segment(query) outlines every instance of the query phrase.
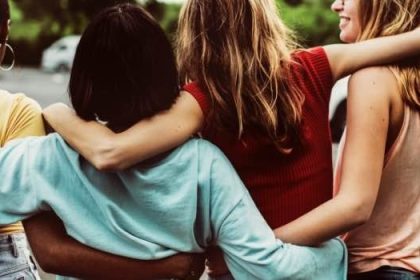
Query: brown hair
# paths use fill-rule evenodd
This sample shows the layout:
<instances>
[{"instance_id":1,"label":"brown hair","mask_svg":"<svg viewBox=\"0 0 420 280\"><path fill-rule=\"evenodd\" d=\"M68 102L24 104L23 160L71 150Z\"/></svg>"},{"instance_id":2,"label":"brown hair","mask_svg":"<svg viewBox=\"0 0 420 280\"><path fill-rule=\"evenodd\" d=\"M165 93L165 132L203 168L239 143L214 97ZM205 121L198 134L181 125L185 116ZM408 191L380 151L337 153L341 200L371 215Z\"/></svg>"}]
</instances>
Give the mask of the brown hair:
<instances>
[{"instance_id":1,"label":"brown hair","mask_svg":"<svg viewBox=\"0 0 420 280\"><path fill-rule=\"evenodd\" d=\"M300 139L300 129L304 97L300 90L289 77L291 59L290 50L297 46L291 34L279 17L274 0L188 0L181 11L177 47L177 53L181 82L192 80L197 81L202 89L209 94L212 107L209 118L216 129L237 133L239 139L247 127L257 127L263 135L269 137L279 150L285 153L290 151Z\"/></svg>"},{"instance_id":2,"label":"brown hair","mask_svg":"<svg viewBox=\"0 0 420 280\"><path fill-rule=\"evenodd\" d=\"M360 0L358 9L360 17L362 31L357 41L383 36L388 36L409 31L414 29L420 25L420 6L418 0ZM411 107L420 111L420 57L405 60L391 66L390 68L397 80L403 100Z\"/></svg>"}]
</instances>

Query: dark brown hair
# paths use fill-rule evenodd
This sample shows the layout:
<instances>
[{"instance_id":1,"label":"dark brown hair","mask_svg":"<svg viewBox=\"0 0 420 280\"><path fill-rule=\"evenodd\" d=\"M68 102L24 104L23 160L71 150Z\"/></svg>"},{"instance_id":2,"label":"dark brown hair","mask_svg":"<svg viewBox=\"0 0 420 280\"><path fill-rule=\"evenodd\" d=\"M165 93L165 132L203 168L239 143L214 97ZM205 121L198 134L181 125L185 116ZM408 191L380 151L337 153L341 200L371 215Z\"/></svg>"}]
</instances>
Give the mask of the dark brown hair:
<instances>
[{"instance_id":1,"label":"dark brown hair","mask_svg":"<svg viewBox=\"0 0 420 280\"><path fill-rule=\"evenodd\" d=\"M108 123L109 127L115 131L120 131L126 129L142 119L150 117L161 111L169 109L174 102L179 93L177 70L172 48L162 29L146 11L138 6L130 4L120 4L105 10L93 19L82 36L77 49L71 74L69 89L71 101L78 115L85 120L99 119Z\"/></svg>"}]
</instances>

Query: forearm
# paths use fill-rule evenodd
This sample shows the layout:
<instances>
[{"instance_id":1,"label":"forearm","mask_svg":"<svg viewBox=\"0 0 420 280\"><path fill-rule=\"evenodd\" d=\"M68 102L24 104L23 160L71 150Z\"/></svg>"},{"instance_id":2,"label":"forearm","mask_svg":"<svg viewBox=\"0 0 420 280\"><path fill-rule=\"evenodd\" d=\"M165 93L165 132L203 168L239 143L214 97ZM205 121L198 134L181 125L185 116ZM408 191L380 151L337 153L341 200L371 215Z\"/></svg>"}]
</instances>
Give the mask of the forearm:
<instances>
[{"instance_id":1,"label":"forearm","mask_svg":"<svg viewBox=\"0 0 420 280\"><path fill-rule=\"evenodd\" d=\"M160 113L149 119L142 120L126 131L117 134L113 132L106 127L94 122L87 122L82 120L70 109L64 105L56 104L49 107L44 110L44 116L50 124L66 141L89 161L99 170L120 170L157 155L166 152L183 143L195 133L199 131L204 121L204 115L196 100L188 93L182 93L177 101L170 110Z\"/></svg>"},{"instance_id":2,"label":"forearm","mask_svg":"<svg viewBox=\"0 0 420 280\"><path fill-rule=\"evenodd\" d=\"M51 212L34 217L24 222L26 233L33 252L41 267L47 272L60 275L71 276L86 279L100 279L119 280L169 278L173 277L182 278L188 273L192 260L190 255L180 255L162 260L150 261L141 261L117 256L105 253L85 246L79 243L75 240L67 235L60 220Z\"/></svg>"},{"instance_id":3,"label":"forearm","mask_svg":"<svg viewBox=\"0 0 420 280\"><path fill-rule=\"evenodd\" d=\"M349 44L344 44L330 45L324 47L329 57L334 79L336 80L353 73L360 69L370 66L387 64L415 55L420 55L420 30L416 30L397 35L373 39L365 41Z\"/></svg>"},{"instance_id":4,"label":"forearm","mask_svg":"<svg viewBox=\"0 0 420 280\"><path fill-rule=\"evenodd\" d=\"M287 243L291 243L304 246L316 246L330 239L338 236L362 224L366 219L366 215L363 214L363 209L359 208L358 204L353 204L349 201L336 197L297 219L281 227L274 230L274 232L277 238Z\"/></svg>"}]
</instances>

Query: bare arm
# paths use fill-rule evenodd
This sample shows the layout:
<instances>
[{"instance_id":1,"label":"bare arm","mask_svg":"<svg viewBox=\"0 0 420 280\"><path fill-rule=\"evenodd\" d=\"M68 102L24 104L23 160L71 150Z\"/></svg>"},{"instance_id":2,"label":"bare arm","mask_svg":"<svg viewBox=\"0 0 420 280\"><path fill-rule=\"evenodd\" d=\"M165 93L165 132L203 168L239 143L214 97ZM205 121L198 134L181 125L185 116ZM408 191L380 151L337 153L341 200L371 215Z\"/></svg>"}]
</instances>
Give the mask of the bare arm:
<instances>
[{"instance_id":1,"label":"bare arm","mask_svg":"<svg viewBox=\"0 0 420 280\"><path fill-rule=\"evenodd\" d=\"M169 111L161 113L150 119L141 121L123 133L116 134L107 128L95 122L86 122L81 119L69 108L63 104L52 105L44 110L44 118L65 140L89 161L99 170L107 170L124 169L136 163L149 158L178 146L184 142L195 133L199 131L202 125L204 117L200 107L196 100L188 92L182 92L177 101Z\"/></svg>"},{"instance_id":2,"label":"bare arm","mask_svg":"<svg viewBox=\"0 0 420 280\"><path fill-rule=\"evenodd\" d=\"M203 263L200 255L180 254L176 256L160 260L150 261L141 261L117 256L105 253L88 247L78 242L67 235L61 221L55 215L53 212L48 212L24 221L25 230L33 252L41 267L47 272L65 276L70 276L88 279L125 280L153 279L162 278L170 278L175 277L181 279L187 278L192 268L198 276L203 271Z\"/></svg>"},{"instance_id":3,"label":"bare arm","mask_svg":"<svg viewBox=\"0 0 420 280\"><path fill-rule=\"evenodd\" d=\"M325 46L324 48L329 59L334 81L353 73L362 68L375 65L383 65L406 58L411 56L420 54L420 28L409 32L397 35L369 40L361 42L349 44L338 44Z\"/></svg>"},{"instance_id":4,"label":"bare arm","mask_svg":"<svg viewBox=\"0 0 420 280\"><path fill-rule=\"evenodd\" d=\"M294 221L282 227L275 230L276 236L283 241L303 245L315 245L344 233L366 222L372 213L378 192L383 166L389 119L390 97L392 90L398 90L390 73L383 69L377 68L372 68L360 71L352 76L349 84L347 137L344 148L340 182L338 195L334 198Z\"/></svg>"}]
</instances>

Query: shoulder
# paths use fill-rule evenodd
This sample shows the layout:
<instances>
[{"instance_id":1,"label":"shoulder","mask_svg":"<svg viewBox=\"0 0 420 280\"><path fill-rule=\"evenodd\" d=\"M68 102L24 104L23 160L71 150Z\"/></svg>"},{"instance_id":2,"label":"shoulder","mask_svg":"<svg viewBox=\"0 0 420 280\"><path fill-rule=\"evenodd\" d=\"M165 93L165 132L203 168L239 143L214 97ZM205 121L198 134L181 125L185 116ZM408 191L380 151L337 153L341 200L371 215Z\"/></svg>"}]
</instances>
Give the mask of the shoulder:
<instances>
[{"instance_id":1,"label":"shoulder","mask_svg":"<svg viewBox=\"0 0 420 280\"><path fill-rule=\"evenodd\" d=\"M385 67L369 67L360 70L356 72L350 77L349 82L349 96L355 96L362 95L366 98L373 97L377 95L382 98L386 97L384 96L390 97L396 92L398 92L398 86L397 81L394 75L389 68Z\"/></svg>"},{"instance_id":2,"label":"shoulder","mask_svg":"<svg viewBox=\"0 0 420 280\"><path fill-rule=\"evenodd\" d=\"M292 58L295 59L306 61L311 61L315 62L319 60L328 60L328 58L324 48L322 47L313 47L315 48L303 49L299 49L293 52L292 54Z\"/></svg>"},{"instance_id":3,"label":"shoulder","mask_svg":"<svg viewBox=\"0 0 420 280\"><path fill-rule=\"evenodd\" d=\"M212 143L204 139L200 138L196 138L195 141L197 141L198 146L200 150L208 154L216 155L217 156L222 155L224 156L223 152L215 145Z\"/></svg>"},{"instance_id":4,"label":"shoulder","mask_svg":"<svg viewBox=\"0 0 420 280\"><path fill-rule=\"evenodd\" d=\"M373 126L372 122L376 125L386 124L388 128L388 119L395 100L395 96L399 96L399 91L397 82L391 71L385 67L370 67L358 71L350 77L348 86L347 107L348 124L349 130L353 123L356 127L360 127L360 123L367 123L371 120L375 120L370 123L371 129ZM377 122L377 120L382 120L381 122Z\"/></svg>"},{"instance_id":5,"label":"shoulder","mask_svg":"<svg viewBox=\"0 0 420 280\"><path fill-rule=\"evenodd\" d=\"M189 140L185 145L184 143L184 147L194 152L194 156L197 156L199 162L202 167L207 166L213 168L218 167L231 168L231 163L222 151L217 146L210 142L201 138L194 138Z\"/></svg>"},{"instance_id":6,"label":"shoulder","mask_svg":"<svg viewBox=\"0 0 420 280\"><path fill-rule=\"evenodd\" d=\"M11 94L5 91L0 91L0 143L3 144L13 139L31 136L40 136L44 134L44 127L41 108L38 103L22 94Z\"/></svg>"},{"instance_id":7,"label":"shoulder","mask_svg":"<svg viewBox=\"0 0 420 280\"><path fill-rule=\"evenodd\" d=\"M221 150L216 146L212 143L206 140L201 138L195 137L196 138L192 138L182 145L182 148L190 150L192 150L201 157L204 157L210 159L222 155L224 156Z\"/></svg>"},{"instance_id":8,"label":"shoulder","mask_svg":"<svg viewBox=\"0 0 420 280\"><path fill-rule=\"evenodd\" d=\"M384 82L388 84L396 82L395 77L391 70L387 67L376 66L372 67L369 67L359 70L352 75L350 81L368 81L370 80L371 82L375 81L375 82L382 79L383 81Z\"/></svg>"},{"instance_id":9,"label":"shoulder","mask_svg":"<svg viewBox=\"0 0 420 280\"><path fill-rule=\"evenodd\" d=\"M12 106L13 106L15 110L33 113L34 114L41 114L42 110L39 104L34 100L26 96L25 94L21 93L12 94L6 91L2 90L0 90L0 99L2 103L7 103Z\"/></svg>"},{"instance_id":10,"label":"shoulder","mask_svg":"<svg viewBox=\"0 0 420 280\"><path fill-rule=\"evenodd\" d=\"M63 146L67 146L63 139L57 133L53 133L46 136L30 136L23 138L14 139L8 142L5 147L9 149L27 149L31 151L31 153L36 154L42 155L49 154L49 155L53 154L57 151L57 147Z\"/></svg>"},{"instance_id":11,"label":"shoulder","mask_svg":"<svg viewBox=\"0 0 420 280\"><path fill-rule=\"evenodd\" d=\"M2 111L6 111L9 112L11 120L15 120L23 126L24 126L28 123L42 123L42 110L39 104L34 100L21 93L12 94L8 92L4 91L0 91L0 104L3 109ZM15 125L14 123L10 125Z\"/></svg>"},{"instance_id":12,"label":"shoulder","mask_svg":"<svg viewBox=\"0 0 420 280\"><path fill-rule=\"evenodd\" d=\"M300 86L306 89L306 95L313 96L320 95L328 104L334 80L333 79L332 71L329 60L323 47L315 47L315 48L299 50L295 51L292 55L291 70L292 74L296 80L300 81Z\"/></svg>"},{"instance_id":13,"label":"shoulder","mask_svg":"<svg viewBox=\"0 0 420 280\"><path fill-rule=\"evenodd\" d=\"M202 89L198 82L192 82L183 86L181 94L181 96L186 95L192 97L199 106L201 110L204 115L207 115L210 109L210 101L209 97Z\"/></svg>"},{"instance_id":14,"label":"shoulder","mask_svg":"<svg viewBox=\"0 0 420 280\"><path fill-rule=\"evenodd\" d=\"M323 47L313 47L315 48L295 50L292 54L292 61L296 63L306 70L314 70L318 73L325 73L325 75L330 75L330 65L328 57Z\"/></svg>"}]
</instances>

